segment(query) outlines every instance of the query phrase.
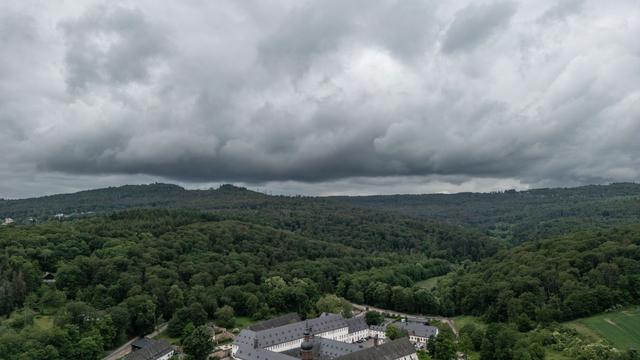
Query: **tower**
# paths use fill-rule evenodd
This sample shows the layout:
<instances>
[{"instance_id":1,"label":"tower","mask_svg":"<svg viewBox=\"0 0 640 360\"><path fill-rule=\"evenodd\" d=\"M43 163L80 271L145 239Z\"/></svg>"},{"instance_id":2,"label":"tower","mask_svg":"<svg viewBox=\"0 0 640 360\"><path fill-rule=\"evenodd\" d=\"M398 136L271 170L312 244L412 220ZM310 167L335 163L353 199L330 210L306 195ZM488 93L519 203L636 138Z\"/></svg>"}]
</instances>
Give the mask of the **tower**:
<instances>
[{"instance_id":1,"label":"tower","mask_svg":"<svg viewBox=\"0 0 640 360\"><path fill-rule=\"evenodd\" d=\"M311 330L307 325L307 327L304 333L304 338L302 343L301 344L301 359L304 360L313 360L313 344L312 339Z\"/></svg>"}]
</instances>

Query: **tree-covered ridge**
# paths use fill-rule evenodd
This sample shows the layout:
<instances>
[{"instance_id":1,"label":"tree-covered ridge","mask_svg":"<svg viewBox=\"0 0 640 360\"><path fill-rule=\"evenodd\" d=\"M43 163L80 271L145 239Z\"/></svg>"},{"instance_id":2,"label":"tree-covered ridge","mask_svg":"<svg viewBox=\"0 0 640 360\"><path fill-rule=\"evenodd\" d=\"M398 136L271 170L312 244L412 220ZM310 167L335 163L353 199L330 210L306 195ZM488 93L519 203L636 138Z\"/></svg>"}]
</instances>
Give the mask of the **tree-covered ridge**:
<instances>
[{"instance_id":1,"label":"tree-covered ridge","mask_svg":"<svg viewBox=\"0 0 640 360\"><path fill-rule=\"evenodd\" d=\"M56 214L79 215L93 212L102 213L134 208L182 208L207 209L233 207L252 207L263 202L267 196L262 194L229 185L224 185L218 189L202 190L186 190L180 186L169 184L156 183L147 185L130 185L85 191L69 194L61 194L34 198L14 200L0 200L0 216L11 217L23 221L31 216L42 221Z\"/></svg>"},{"instance_id":2,"label":"tree-covered ridge","mask_svg":"<svg viewBox=\"0 0 640 360\"><path fill-rule=\"evenodd\" d=\"M447 222L476 228L495 236L502 237L517 243L529 240L549 237L587 228L593 229L606 228L635 223L640 220L640 184L630 183L619 183L608 185L594 185L572 188L554 188L523 191L508 191L496 193L474 193L343 197L334 198L353 205L404 214L409 216Z\"/></svg>"},{"instance_id":3,"label":"tree-covered ridge","mask_svg":"<svg viewBox=\"0 0 640 360\"><path fill-rule=\"evenodd\" d=\"M537 325L576 318L598 313L619 305L637 304L640 298L640 225L604 231L583 231L552 239L527 243L470 266L451 275L441 289L442 297L451 299L455 305L455 312L462 314L482 315L489 322L515 322L521 330L527 330Z\"/></svg>"},{"instance_id":4,"label":"tree-covered ridge","mask_svg":"<svg viewBox=\"0 0 640 360\"><path fill-rule=\"evenodd\" d=\"M250 210L271 213L272 217L287 217L291 211L312 213L316 211L325 212L337 210L342 213L353 211L364 217L374 214L381 217L380 212L436 222L444 222L473 228L492 237L505 239L515 243L569 233L581 229L605 229L640 221L640 184L628 183L606 185L594 185L572 188L537 189L526 191L508 191L497 193L476 193L342 197L305 197L271 196L230 185L224 185L217 189L203 190L186 190L176 185L158 184L127 186L21 200L0 200L0 217L12 217L22 222L33 216L39 222L59 213L81 215L94 212L101 213L133 208L185 208L203 210ZM303 221L298 215L287 226L294 229L297 221Z\"/></svg>"},{"instance_id":5,"label":"tree-covered ridge","mask_svg":"<svg viewBox=\"0 0 640 360\"><path fill-rule=\"evenodd\" d=\"M493 238L472 229L468 230L463 227L404 217L399 215L349 206L340 203L300 200L300 202L281 207L265 208L253 210L219 210L213 212L225 218L249 221L327 241L340 243L353 247L368 250L427 254L432 257L438 257L452 259L478 259L493 255L504 246L504 241Z\"/></svg>"},{"instance_id":6,"label":"tree-covered ridge","mask_svg":"<svg viewBox=\"0 0 640 360\"><path fill-rule=\"evenodd\" d=\"M465 229L459 226L439 223L355 206L328 198L269 196L229 185L224 185L214 190L185 190L175 185L153 184L138 186L127 186L33 199L0 202L0 216L14 216L18 222L26 222L29 217L44 220L50 219L53 214L59 213L85 215L89 212L110 213L129 208L180 209L205 210L214 212L222 218L250 222L298 233L310 237L331 242L337 242L356 248L419 253L426 253L436 257L477 259L492 255L502 246L502 241L494 239L478 231Z\"/></svg>"}]
</instances>

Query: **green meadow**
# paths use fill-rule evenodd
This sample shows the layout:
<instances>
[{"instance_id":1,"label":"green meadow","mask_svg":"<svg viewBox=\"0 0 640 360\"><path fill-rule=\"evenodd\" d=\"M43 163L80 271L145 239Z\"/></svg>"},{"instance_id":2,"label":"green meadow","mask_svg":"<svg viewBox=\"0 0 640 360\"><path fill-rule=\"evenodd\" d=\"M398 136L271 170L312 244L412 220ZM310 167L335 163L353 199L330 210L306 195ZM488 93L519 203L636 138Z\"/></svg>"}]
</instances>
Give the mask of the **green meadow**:
<instances>
[{"instance_id":1,"label":"green meadow","mask_svg":"<svg viewBox=\"0 0 640 360\"><path fill-rule=\"evenodd\" d=\"M640 307L636 307L614 312L609 312L594 316L580 319L569 322L566 325L574 329L583 335L594 340L605 339L618 349L625 350L631 347L640 348Z\"/></svg>"},{"instance_id":2,"label":"green meadow","mask_svg":"<svg viewBox=\"0 0 640 360\"><path fill-rule=\"evenodd\" d=\"M437 285L438 281L446 276L447 275L442 275L444 276L438 276L423 280L415 283L415 285L426 289L429 290L434 289Z\"/></svg>"}]
</instances>

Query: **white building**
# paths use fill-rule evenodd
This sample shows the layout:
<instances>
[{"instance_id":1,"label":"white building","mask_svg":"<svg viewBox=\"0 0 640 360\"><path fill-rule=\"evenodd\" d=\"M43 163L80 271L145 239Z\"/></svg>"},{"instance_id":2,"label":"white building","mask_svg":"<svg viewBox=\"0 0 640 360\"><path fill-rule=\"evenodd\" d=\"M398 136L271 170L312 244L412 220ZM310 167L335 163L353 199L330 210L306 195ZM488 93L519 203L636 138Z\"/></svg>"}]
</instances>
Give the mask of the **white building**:
<instances>
[{"instance_id":1,"label":"white building","mask_svg":"<svg viewBox=\"0 0 640 360\"><path fill-rule=\"evenodd\" d=\"M232 346L232 355L235 359L250 360L288 360L296 358L305 346L313 350L315 355L324 359L383 359L417 359L415 348L408 339L386 342L385 328L375 326L369 327L363 317L358 317L346 319L337 314L323 313L318 318L290 323L276 319L267 321L274 327L259 325L250 329L242 330L235 340ZM375 339L373 350L366 349L364 344L357 343L370 337ZM374 354L384 354L383 358ZM409 350L405 344L410 344Z\"/></svg>"},{"instance_id":2,"label":"white building","mask_svg":"<svg viewBox=\"0 0 640 360\"><path fill-rule=\"evenodd\" d=\"M11 218L5 218L2 224L3 225L9 225L14 223L14 220Z\"/></svg>"},{"instance_id":3,"label":"white building","mask_svg":"<svg viewBox=\"0 0 640 360\"><path fill-rule=\"evenodd\" d=\"M439 331L438 327L430 326L427 324L422 322L412 321L403 321L392 324L399 329L403 330L407 332L411 343L425 345L429 340L429 338L438 336Z\"/></svg>"}]
</instances>

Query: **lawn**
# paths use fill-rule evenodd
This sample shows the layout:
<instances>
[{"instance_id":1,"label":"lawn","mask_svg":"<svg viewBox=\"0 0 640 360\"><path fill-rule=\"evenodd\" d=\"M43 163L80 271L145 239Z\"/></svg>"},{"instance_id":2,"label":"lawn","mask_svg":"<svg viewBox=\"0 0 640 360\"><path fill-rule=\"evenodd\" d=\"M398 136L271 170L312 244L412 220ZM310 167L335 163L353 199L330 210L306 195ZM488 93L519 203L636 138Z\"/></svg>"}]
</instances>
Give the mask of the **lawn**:
<instances>
[{"instance_id":1,"label":"lawn","mask_svg":"<svg viewBox=\"0 0 640 360\"><path fill-rule=\"evenodd\" d=\"M560 352L554 350L548 349L547 348L545 359L548 360L570 360L570 358L564 355Z\"/></svg>"},{"instance_id":2,"label":"lawn","mask_svg":"<svg viewBox=\"0 0 640 360\"><path fill-rule=\"evenodd\" d=\"M640 348L640 307L636 307L614 312L605 313L587 318L580 319L569 322L565 324L590 339L597 340L602 338L608 340L612 345L621 350L625 350L631 347Z\"/></svg>"},{"instance_id":3,"label":"lawn","mask_svg":"<svg viewBox=\"0 0 640 360\"><path fill-rule=\"evenodd\" d=\"M447 275L442 275L444 276L439 276L420 281L415 283L416 286L424 288L428 290L434 289L437 285L437 282L441 279L445 277Z\"/></svg>"},{"instance_id":4,"label":"lawn","mask_svg":"<svg viewBox=\"0 0 640 360\"><path fill-rule=\"evenodd\" d=\"M240 316L235 318L235 327L241 329L243 329L251 325L256 322L249 317L242 317Z\"/></svg>"},{"instance_id":5,"label":"lawn","mask_svg":"<svg viewBox=\"0 0 640 360\"><path fill-rule=\"evenodd\" d=\"M452 319L454 323L454 326L458 331L463 327L468 324L472 324L482 329L486 328L486 324L478 317L470 316L459 316L452 318Z\"/></svg>"},{"instance_id":6,"label":"lawn","mask_svg":"<svg viewBox=\"0 0 640 360\"><path fill-rule=\"evenodd\" d=\"M169 342L170 344L175 345L179 344L180 340L179 338L175 338L171 337L168 333L168 330L164 330L155 337L157 339L163 339Z\"/></svg>"},{"instance_id":7,"label":"lawn","mask_svg":"<svg viewBox=\"0 0 640 360\"><path fill-rule=\"evenodd\" d=\"M48 330L52 328L53 324L53 318L52 316L42 315L36 315L34 319L34 321L33 326L41 330Z\"/></svg>"}]
</instances>

